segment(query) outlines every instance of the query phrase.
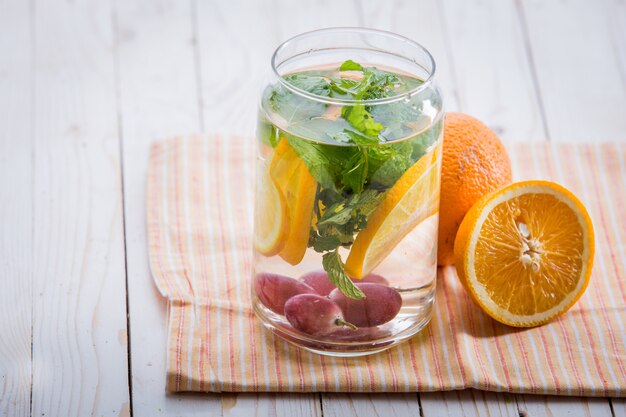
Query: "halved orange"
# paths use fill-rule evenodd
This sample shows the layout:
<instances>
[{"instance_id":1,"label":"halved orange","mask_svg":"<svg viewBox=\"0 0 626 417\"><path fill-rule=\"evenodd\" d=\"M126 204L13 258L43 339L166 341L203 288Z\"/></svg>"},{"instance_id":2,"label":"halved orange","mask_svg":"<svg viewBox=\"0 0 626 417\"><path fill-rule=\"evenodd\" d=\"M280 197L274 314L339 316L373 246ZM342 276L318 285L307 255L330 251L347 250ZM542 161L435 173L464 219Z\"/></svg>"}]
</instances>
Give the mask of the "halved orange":
<instances>
[{"instance_id":1,"label":"halved orange","mask_svg":"<svg viewBox=\"0 0 626 417\"><path fill-rule=\"evenodd\" d=\"M289 230L282 248L278 254L286 261L293 265L298 264L303 258L308 245L309 237L313 214L313 210L317 184L303 161L289 144L288 140L283 137L277 145L269 167L270 176L275 182L280 192L284 195L289 216Z\"/></svg>"},{"instance_id":2,"label":"halved orange","mask_svg":"<svg viewBox=\"0 0 626 417\"><path fill-rule=\"evenodd\" d=\"M570 191L555 183L546 181L525 181L510 185L483 197L469 210L460 226L455 242L455 261L459 277L470 296L486 313L498 321L512 326L529 327L545 323L568 310L583 294L590 280L594 254L594 234L592 222L584 206Z\"/></svg>"},{"instance_id":3,"label":"halved orange","mask_svg":"<svg viewBox=\"0 0 626 417\"><path fill-rule=\"evenodd\" d=\"M387 257L401 240L422 221L438 211L441 144L438 144L422 157L402 175L387 193L381 204L370 216L365 227L357 236L352 246L345 265L347 274L355 278L361 278L369 273Z\"/></svg>"},{"instance_id":4,"label":"halved orange","mask_svg":"<svg viewBox=\"0 0 626 417\"><path fill-rule=\"evenodd\" d=\"M257 187L258 187L255 211L255 221L254 244L257 251L266 256L272 256L278 254L283 247L289 232L289 214L286 200L282 193L278 188L274 180L269 174L268 170L263 167L259 172Z\"/></svg>"}]
</instances>

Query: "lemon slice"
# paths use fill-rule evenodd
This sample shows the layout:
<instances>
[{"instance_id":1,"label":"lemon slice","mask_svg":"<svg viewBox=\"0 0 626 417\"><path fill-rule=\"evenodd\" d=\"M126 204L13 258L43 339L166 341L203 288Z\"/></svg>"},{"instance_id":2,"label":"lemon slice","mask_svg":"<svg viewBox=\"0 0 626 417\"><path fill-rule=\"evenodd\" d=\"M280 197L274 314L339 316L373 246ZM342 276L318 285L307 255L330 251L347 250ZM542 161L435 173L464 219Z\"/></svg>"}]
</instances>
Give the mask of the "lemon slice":
<instances>
[{"instance_id":1,"label":"lemon slice","mask_svg":"<svg viewBox=\"0 0 626 417\"><path fill-rule=\"evenodd\" d=\"M267 169L261 169L258 179L257 187L258 187L255 212L255 222L254 245L257 251L266 256L272 256L278 254L283 247L289 231L289 215L285 198L276 185L274 180L271 178Z\"/></svg>"},{"instance_id":2,"label":"lemon slice","mask_svg":"<svg viewBox=\"0 0 626 417\"><path fill-rule=\"evenodd\" d=\"M438 210L441 144L439 144L424 155L402 175L387 193L381 204L370 216L365 227L357 236L346 261L346 272L352 277L361 278L369 273L388 256L400 241L416 226Z\"/></svg>"},{"instance_id":3,"label":"lemon slice","mask_svg":"<svg viewBox=\"0 0 626 417\"><path fill-rule=\"evenodd\" d=\"M581 296L589 283L594 255L594 233L592 223L584 206L570 191L555 183L544 181L527 181L513 184L482 198L469 210L460 226L455 242L455 260L459 277L472 299L489 315L500 322L517 327L529 327L543 324L568 310Z\"/></svg>"},{"instance_id":4,"label":"lemon slice","mask_svg":"<svg viewBox=\"0 0 626 417\"><path fill-rule=\"evenodd\" d=\"M285 197L285 201L288 213L289 225L284 244L279 253L283 259L293 265L299 264L307 250L313 214L317 183L303 161L289 144L288 140L283 137L278 144L274 152L270 165L270 174L278 189Z\"/></svg>"}]
</instances>

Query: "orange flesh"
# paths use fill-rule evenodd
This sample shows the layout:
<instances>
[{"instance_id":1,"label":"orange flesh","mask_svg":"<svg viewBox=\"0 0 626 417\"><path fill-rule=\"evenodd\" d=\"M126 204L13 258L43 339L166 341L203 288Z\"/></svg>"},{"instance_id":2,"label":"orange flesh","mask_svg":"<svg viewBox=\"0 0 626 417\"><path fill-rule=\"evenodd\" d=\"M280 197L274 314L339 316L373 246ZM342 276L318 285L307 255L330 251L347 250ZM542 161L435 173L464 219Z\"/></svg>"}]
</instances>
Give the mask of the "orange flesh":
<instances>
[{"instance_id":1,"label":"orange flesh","mask_svg":"<svg viewBox=\"0 0 626 417\"><path fill-rule=\"evenodd\" d=\"M546 311L558 304L568 295L574 291L579 282L583 265L584 243L583 229L575 213L568 205L549 194L524 194L499 204L490 213L482 226L476 246L474 264L476 280L483 285L490 297L497 305L515 315L529 315Z\"/></svg>"},{"instance_id":2,"label":"orange flesh","mask_svg":"<svg viewBox=\"0 0 626 417\"><path fill-rule=\"evenodd\" d=\"M286 138L282 138L277 146L270 165L270 174L285 197L289 218L289 231L285 242L279 254L283 259L293 265L298 264L303 258L307 248L313 212L316 189L316 182L303 162L288 142Z\"/></svg>"},{"instance_id":3,"label":"orange flesh","mask_svg":"<svg viewBox=\"0 0 626 417\"><path fill-rule=\"evenodd\" d=\"M415 227L438 210L439 184L439 168L438 161L440 157L441 145L440 143L429 152L423 156L410 168L406 171L388 192L380 206L371 214L366 227L357 236L346 261L346 270L349 275L355 278L361 278L370 272L387 257L402 239Z\"/></svg>"}]
</instances>

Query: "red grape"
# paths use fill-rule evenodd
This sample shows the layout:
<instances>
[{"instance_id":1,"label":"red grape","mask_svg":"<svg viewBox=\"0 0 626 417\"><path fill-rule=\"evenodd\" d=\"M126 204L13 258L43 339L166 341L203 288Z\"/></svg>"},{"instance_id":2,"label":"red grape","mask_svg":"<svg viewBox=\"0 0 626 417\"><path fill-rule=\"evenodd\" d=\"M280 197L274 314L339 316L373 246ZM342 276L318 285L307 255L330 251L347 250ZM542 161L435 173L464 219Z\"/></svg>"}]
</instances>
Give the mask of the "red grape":
<instances>
[{"instance_id":1,"label":"red grape","mask_svg":"<svg viewBox=\"0 0 626 417\"><path fill-rule=\"evenodd\" d=\"M326 296L337 287L328 279L327 273L323 270L316 270L305 273L300 279L305 283L311 287L316 290L319 295Z\"/></svg>"},{"instance_id":2,"label":"red grape","mask_svg":"<svg viewBox=\"0 0 626 417\"><path fill-rule=\"evenodd\" d=\"M355 285L362 290L366 297L358 300L347 297L337 289L330 293L329 298L333 301L340 307L346 321L360 327L371 327L383 324L393 319L398 313L402 305L402 299L399 293L395 289L381 284L371 283L358 283Z\"/></svg>"},{"instance_id":3,"label":"red grape","mask_svg":"<svg viewBox=\"0 0 626 417\"><path fill-rule=\"evenodd\" d=\"M381 284L387 286L389 286L389 281L388 283L387 279L380 275L373 273L371 273L359 280L353 279L353 281L359 283L359 282L364 283L376 283Z\"/></svg>"},{"instance_id":4,"label":"red grape","mask_svg":"<svg viewBox=\"0 0 626 417\"><path fill-rule=\"evenodd\" d=\"M303 294L316 294L316 291L308 285L295 279L282 275L270 273L258 273L256 277L255 287L256 293L262 303L268 308L278 314L284 314L284 307L287 300L296 295Z\"/></svg>"},{"instance_id":5,"label":"red grape","mask_svg":"<svg viewBox=\"0 0 626 417\"><path fill-rule=\"evenodd\" d=\"M344 321L341 309L333 302L326 297L315 294L302 294L290 298L286 303L284 308L286 317L290 324L296 329L308 334L317 336L326 334L342 328L346 326L356 328L352 325Z\"/></svg>"}]
</instances>

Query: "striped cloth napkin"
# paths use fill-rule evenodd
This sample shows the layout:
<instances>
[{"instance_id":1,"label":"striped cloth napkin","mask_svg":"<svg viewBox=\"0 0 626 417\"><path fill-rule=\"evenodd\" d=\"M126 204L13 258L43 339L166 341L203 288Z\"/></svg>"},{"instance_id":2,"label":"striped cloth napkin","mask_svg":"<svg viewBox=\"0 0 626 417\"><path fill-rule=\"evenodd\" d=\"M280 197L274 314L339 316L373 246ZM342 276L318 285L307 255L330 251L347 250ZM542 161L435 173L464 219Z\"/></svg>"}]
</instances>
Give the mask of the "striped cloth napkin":
<instances>
[{"instance_id":1,"label":"striped cloth napkin","mask_svg":"<svg viewBox=\"0 0 626 417\"><path fill-rule=\"evenodd\" d=\"M187 391L390 392L432 391L471 388L519 393L620 397L626 395L626 216L626 144L578 145L543 143L509 145L516 180L535 178L550 179L569 187L588 207L596 229L596 259L590 286L580 301L566 314L542 327L521 330L502 325L489 318L468 299L452 266L439 270L436 308L430 325L418 335L398 347L376 355L353 359L322 357L293 347L264 329L254 316L250 303L251 245L255 146L253 140L235 137L195 136L177 138L154 144L150 155L147 210L150 264L158 289L169 301L169 316L167 365L167 389L171 392Z\"/></svg>"}]
</instances>

